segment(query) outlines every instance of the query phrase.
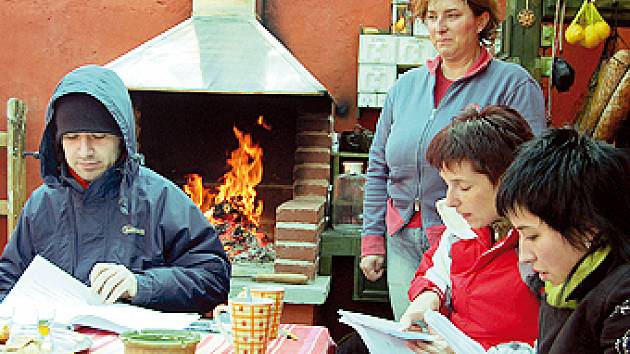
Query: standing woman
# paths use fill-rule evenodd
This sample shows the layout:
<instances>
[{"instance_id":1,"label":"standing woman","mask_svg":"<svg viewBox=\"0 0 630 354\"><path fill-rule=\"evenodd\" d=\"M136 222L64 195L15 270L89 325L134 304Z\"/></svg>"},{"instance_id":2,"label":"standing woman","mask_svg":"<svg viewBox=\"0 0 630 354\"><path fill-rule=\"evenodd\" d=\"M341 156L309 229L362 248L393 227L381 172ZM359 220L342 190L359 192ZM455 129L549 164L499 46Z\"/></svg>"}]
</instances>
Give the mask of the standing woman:
<instances>
[{"instance_id":1,"label":"standing woman","mask_svg":"<svg viewBox=\"0 0 630 354\"><path fill-rule=\"evenodd\" d=\"M540 305L539 332L537 354L586 353L630 353L630 158L627 152L583 135L572 129L564 128L550 131L524 145L514 161L504 174L497 195L497 208L520 231L519 258L521 262L529 263L545 283L544 290L545 299Z\"/></svg>"},{"instance_id":2,"label":"standing woman","mask_svg":"<svg viewBox=\"0 0 630 354\"><path fill-rule=\"evenodd\" d=\"M362 255L360 267L368 280L377 281L383 274L386 260L390 301L396 321L400 318L409 304L407 293L408 286L431 239L431 226L442 224L435 208L435 202L445 196L446 187L435 168L430 166L424 158L428 144L436 133L445 126L467 106L484 107L491 104L507 105L515 109L527 120L534 134L538 134L545 126L544 102L540 86L521 66L493 59L484 46L492 43L498 22L495 0L418 0L415 5L416 14L425 21L433 44L439 55L419 68L411 70L402 75L389 93L378 122L374 139L370 150L364 201L364 218L362 234Z\"/></svg>"}]
</instances>

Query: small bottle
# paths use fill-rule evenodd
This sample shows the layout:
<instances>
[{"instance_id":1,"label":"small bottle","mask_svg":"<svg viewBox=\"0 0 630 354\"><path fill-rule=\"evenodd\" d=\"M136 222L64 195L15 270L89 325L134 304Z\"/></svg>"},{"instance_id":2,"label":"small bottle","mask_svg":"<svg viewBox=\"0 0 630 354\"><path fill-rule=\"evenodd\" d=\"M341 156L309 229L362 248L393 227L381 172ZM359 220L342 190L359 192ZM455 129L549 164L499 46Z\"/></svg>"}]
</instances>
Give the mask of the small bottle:
<instances>
[{"instance_id":1,"label":"small bottle","mask_svg":"<svg viewBox=\"0 0 630 354\"><path fill-rule=\"evenodd\" d=\"M412 32L412 17L411 12L409 9L409 0L393 0L392 3L392 28L391 30L392 34L401 34L410 35Z\"/></svg>"}]
</instances>

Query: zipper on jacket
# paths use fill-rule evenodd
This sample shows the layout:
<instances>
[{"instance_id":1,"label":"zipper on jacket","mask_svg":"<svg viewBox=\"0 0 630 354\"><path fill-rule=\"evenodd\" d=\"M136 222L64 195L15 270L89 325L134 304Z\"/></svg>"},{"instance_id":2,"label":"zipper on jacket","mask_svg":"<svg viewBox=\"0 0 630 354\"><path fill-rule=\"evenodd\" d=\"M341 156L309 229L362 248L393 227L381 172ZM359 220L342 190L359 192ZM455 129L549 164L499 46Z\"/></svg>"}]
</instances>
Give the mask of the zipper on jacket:
<instances>
[{"instance_id":1,"label":"zipper on jacket","mask_svg":"<svg viewBox=\"0 0 630 354\"><path fill-rule=\"evenodd\" d=\"M463 78L460 78L453 82L447 89L439 103L438 106L432 109L429 118L421 135L419 142L419 149L422 154L423 152L423 143L430 127L434 121L436 117L438 111L443 105L446 100L445 99L453 90L453 86ZM415 212L421 211L422 191L422 185L421 181L424 173L424 166L422 165L417 168L418 176L418 195L415 199L414 204L414 208ZM419 162L423 159L422 155L418 162ZM435 87L432 89L435 90Z\"/></svg>"},{"instance_id":2,"label":"zipper on jacket","mask_svg":"<svg viewBox=\"0 0 630 354\"><path fill-rule=\"evenodd\" d=\"M76 214L74 199L78 198L75 194L76 192L69 187L66 187L70 189L69 193L69 197L66 201L66 208L72 207L72 211L67 213L67 215L72 215L72 218L66 218L71 225L73 242L71 242L72 252L71 268L71 272L70 274L74 275L76 271L79 256L77 249L78 249L77 245L79 241L78 238L78 228Z\"/></svg>"},{"instance_id":3,"label":"zipper on jacket","mask_svg":"<svg viewBox=\"0 0 630 354\"><path fill-rule=\"evenodd\" d=\"M422 178L424 174L424 166L421 162L424 158L422 155L417 159L418 163L418 170L417 168L418 176L418 195L415 199L414 204L414 208L415 212L421 211L422 193ZM435 119L437 111L437 108L433 108L429 117L427 123L424 128L419 141L419 150L421 154L427 153L423 147L426 136L429 129Z\"/></svg>"}]
</instances>

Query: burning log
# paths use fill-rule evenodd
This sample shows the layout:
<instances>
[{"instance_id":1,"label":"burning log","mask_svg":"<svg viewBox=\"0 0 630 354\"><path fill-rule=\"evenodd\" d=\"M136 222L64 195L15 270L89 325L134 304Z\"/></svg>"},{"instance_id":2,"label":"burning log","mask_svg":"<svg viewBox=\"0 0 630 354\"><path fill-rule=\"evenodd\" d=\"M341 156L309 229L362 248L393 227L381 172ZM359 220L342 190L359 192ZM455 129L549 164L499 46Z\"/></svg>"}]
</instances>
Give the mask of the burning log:
<instances>
[{"instance_id":1,"label":"burning log","mask_svg":"<svg viewBox=\"0 0 630 354\"><path fill-rule=\"evenodd\" d=\"M234 132L239 142L239 148L231 152L230 157L227 162L230 169L222 176L223 184L218 187L216 193L212 193L203 187L202 177L195 174L186 175L186 184L183 189L201 210L209 221L215 226L230 260L237 261L272 262L275 258L275 251L273 247L273 240L263 232L258 232L259 221L262 214L263 206L262 201L255 202L256 193L255 188L260 182L262 178L262 149L252 142L251 136L243 133L234 126Z\"/></svg>"},{"instance_id":2,"label":"burning log","mask_svg":"<svg viewBox=\"0 0 630 354\"><path fill-rule=\"evenodd\" d=\"M272 262L275 258L275 252L272 241L262 232L262 237L258 238L258 234L249 229L244 228L237 224L226 223L221 225L216 226L219 236L230 259L234 262L242 261L257 262Z\"/></svg>"}]
</instances>

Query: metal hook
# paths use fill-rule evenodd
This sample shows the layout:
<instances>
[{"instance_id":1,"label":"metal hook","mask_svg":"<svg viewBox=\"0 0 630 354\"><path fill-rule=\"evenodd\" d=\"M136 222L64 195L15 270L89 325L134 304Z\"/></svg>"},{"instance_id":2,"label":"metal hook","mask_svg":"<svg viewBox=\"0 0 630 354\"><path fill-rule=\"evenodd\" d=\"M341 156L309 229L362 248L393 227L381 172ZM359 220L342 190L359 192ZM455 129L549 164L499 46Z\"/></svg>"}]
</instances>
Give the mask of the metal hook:
<instances>
[{"instance_id":1,"label":"metal hook","mask_svg":"<svg viewBox=\"0 0 630 354\"><path fill-rule=\"evenodd\" d=\"M23 152L22 153L22 157L24 158L28 156L34 157L34 158L39 160L40 159L40 155L39 151L25 151Z\"/></svg>"}]
</instances>

